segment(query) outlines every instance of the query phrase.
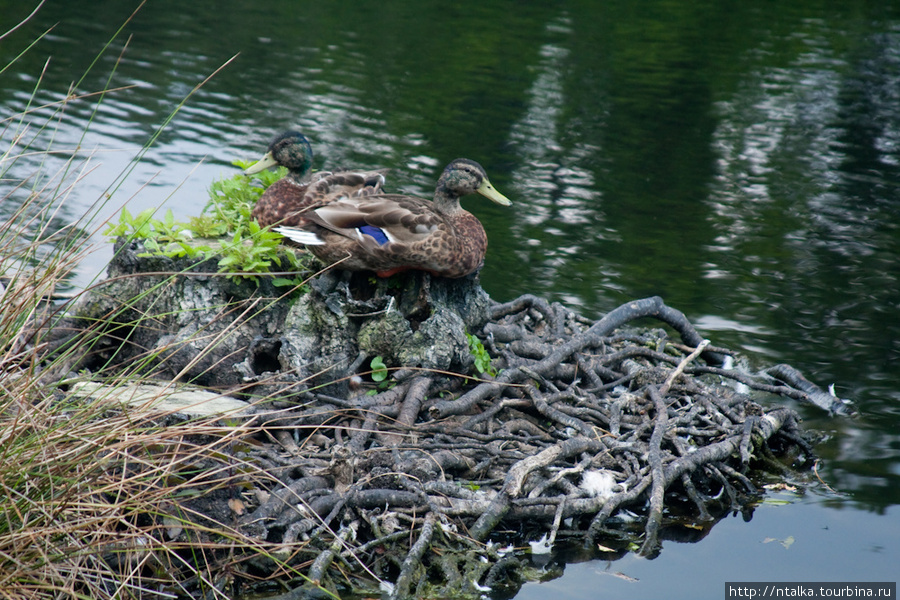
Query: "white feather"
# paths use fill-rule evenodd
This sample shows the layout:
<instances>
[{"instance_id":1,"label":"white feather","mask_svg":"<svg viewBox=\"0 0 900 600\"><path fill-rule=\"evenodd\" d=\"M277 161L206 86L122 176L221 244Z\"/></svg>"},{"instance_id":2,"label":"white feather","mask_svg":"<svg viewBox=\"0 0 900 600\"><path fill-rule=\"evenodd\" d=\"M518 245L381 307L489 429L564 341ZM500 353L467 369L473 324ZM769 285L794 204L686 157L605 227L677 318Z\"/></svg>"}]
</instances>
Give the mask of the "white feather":
<instances>
[{"instance_id":1,"label":"white feather","mask_svg":"<svg viewBox=\"0 0 900 600\"><path fill-rule=\"evenodd\" d=\"M590 495L605 498L610 498L614 493L614 489L617 483L612 472L605 470L589 470L583 473L580 488Z\"/></svg>"},{"instance_id":2,"label":"white feather","mask_svg":"<svg viewBox=\"0 0 900 600\"><path fill-rule=\"evenodd\" d=\"M316 234L308 231L292 227L277 227L272 230L279 233L285 237L297 243L305 245L322 245L326 242Z\"/></svg>"},{"instance_id":3,"label":"white feather","mask_svg":"<svg viewBox=\"0 0 900 600\"><path fill-rule=\"evenodd\" d=\"M536 541L532 541L528 542L532 550L532 554L549 554L552 549L552 544L548 540L548 535L544 534L540 540Z\"/></svg>"}]
</instances>

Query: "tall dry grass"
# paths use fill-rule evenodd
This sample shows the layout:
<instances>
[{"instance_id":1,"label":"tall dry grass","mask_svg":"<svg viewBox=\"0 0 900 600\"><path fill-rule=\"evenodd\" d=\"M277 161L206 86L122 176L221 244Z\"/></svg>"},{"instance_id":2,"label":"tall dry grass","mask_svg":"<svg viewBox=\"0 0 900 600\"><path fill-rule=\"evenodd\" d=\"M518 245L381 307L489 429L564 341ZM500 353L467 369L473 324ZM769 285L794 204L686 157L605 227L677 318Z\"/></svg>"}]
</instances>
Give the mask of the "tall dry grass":
<instances>
[{"instance_id":1,"label":"tall dry grass","mask_svg":"<svg viewBox=\"0 0 900 600\"><path fill-rule=\"evenodd\" d=\"M73 156L54 173L44 173L45 162L33 159L51 149L31 147L35 132L52 126L72 97L67 94L42 122L35 122L33 105L0 122L0 179L3 183L2 203L16 207L0 226L0 598L175 598L203 592L209 597L231 597L234 580L251 581L255 573L244 566L247 555L269 561L269 573L294 575L265 543L246 537L233 526L242 511L242 495L270 476L241 458L241 450L257 432L249 422L222 423L218 418L160 426L158 421L123 408L111 395L90 399L72 397L68 382L50 374L69 373L65 366L95 338L87 330L53 354L46 354L48 325L65 310L57 293L87 251L93 223L90 214L74 225L60 226L57 216L61 203L78 185L81 175L91 168L88 160ZM212 517L204 506L228 507ZM92 96L101 103L106 91ZM39 165L30 172L22 165L27 165Z\"/></svg>"}]
</instances>

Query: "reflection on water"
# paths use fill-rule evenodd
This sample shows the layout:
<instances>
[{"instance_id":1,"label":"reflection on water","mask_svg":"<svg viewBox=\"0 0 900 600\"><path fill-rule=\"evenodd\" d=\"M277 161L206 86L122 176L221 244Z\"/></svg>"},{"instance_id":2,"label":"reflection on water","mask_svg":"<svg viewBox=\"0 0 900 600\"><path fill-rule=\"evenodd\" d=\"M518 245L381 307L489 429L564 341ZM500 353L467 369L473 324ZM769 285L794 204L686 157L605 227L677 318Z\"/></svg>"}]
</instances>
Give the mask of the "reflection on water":
<instances>
[{"instance_id":1,"label":"reflection on water","mask_svg":"<svg viewBox=\"0 0 900 600\"><path fill-rule=\"evenodd\" d=\"M91 67L91 63L135 7L112 3L101 14L88 3L50 1L33 22L0 43L0 66L6 64L54 22L60 24L0 76L0 132L16 149L0 148L4 219L32 192L60 188L56 228L93 216L91 231L126 205L132 213L163 204L181 219L201 211L210 181L236 172L231 160L258 158L273 133L291 126L302 129L314 143L317 169L351 166L390 168L389 189L429 196L444 164L461 155L483 163L495 185L514 201L510 209L463 201L484 223L491 239L482 284L499 301L528 291L576 306L591 318L629 299L658 293L687 314L717 343L746 350L759 363L788 362L858 403L863 414L857 423L831 419L800 406L807 423L833 434L822 447L822 477L848 495L827 501L878 511L900 502L900 168L900 18L897 7L874 0L824 6L811 2L724 5L715 2L569 3L525 6L520 3L316 3L298 13L295 2L271 1L264 12L245 3L222 2L218 10L157 0L146 5ZM76 282L85 284L104 268L110 247L96 234L101 250L84 262ZM0 0L0 11L11 23L31 10ZM234 57L214 78L196 87Z\"/></svg>"},{"instance_id":2,"label":"reflection on water","mask_svg":"<svg viewBox=\"0 0 900 600\"><path fill-rule=\"evenodd\" d=\"M896 377L885 377L884 367L898 359L897 322L885 313L900 304L900 270L896 269L898 244L898 145L892 142L900 132L897 66L900 36L888 33L865 39L853 56L835 56L834 47L846 34L814 21L798 36L806 49L787 66L758 68L736 95L718 103L719 124L714 139L719 152L719 174L707 200L712 208L711 222L717 233L710 270L738 282L745 298L765 299L747 318L788 322L797 339L787 345L797 351L818 345L824 350L819 363L829 363L836 380L856 378L856 385L877 389L865 407L872 418L898 412L890 407L897 400ZM896 444L896 434L863 424L836 447L834 458L855 462L862 460L897 461L900 452L886 449ZM871 496L875 489L841 466L832 475L842 484L879 503L886 499L885 489ZM895 480L897 471L889 468L880 475ZM900 500L900 495L890 491L891 503Z\"/></svg>"},{"instance_id":3,"label":"reflection on water","mask_svg":"<svg viewBox=\"0 0 900 600\"><path fill-rule=\"evenodd\" d=\"M592 172L584 166L592 163L600 148L573 139L564 113L568 104L563 78L570 52L564 45L573 34L568 17L560 17L549 22L546 27L548 34L560 40L542 45L538 55L539 62L533 67L534 79L526 94L526 109L520 120L513 124L510 133L510 148L516 157L517 168L511 172L512 192L517 201L511 232L523 243L516 255L529 265L530 276L542 289L563 291L565 286L559 277L568 277L566 264L589 250L595 241L603 238L602 205ZM568 303L583 304L585 300L569 295Z\"/></svg>"}]
</instances>

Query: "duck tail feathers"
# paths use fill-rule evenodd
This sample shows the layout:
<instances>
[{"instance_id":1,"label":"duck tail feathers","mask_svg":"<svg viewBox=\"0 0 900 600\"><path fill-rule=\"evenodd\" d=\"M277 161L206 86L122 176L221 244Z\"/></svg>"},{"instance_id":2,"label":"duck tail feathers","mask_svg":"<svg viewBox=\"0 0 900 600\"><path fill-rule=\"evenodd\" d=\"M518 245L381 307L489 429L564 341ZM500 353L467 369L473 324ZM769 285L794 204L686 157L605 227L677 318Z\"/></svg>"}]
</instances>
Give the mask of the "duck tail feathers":
<instances>
[{"instance_id":1,"label":"duck tail feathers","mask_svg":"<svg viewBox=\"0 0 900 600\"><path fill-rule=\"evenodd\" d=\"M282 227L276 227L272 230L296 243L304 245L322 245L326 242L315 233L298 228L281 226Z\"/></svg>"}]
</instances>

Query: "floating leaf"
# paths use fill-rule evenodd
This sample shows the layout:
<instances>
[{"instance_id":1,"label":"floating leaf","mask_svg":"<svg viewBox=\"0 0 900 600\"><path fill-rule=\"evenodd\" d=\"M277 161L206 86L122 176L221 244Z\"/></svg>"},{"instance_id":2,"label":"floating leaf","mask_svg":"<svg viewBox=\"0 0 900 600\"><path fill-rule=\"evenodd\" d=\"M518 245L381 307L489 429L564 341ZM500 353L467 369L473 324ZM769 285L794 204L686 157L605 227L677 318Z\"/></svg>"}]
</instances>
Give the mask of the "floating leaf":
<instances>
[{"instance_id":1,"label":"floating leaf","mask_svg":"<svg viewBox=\"0 0 900 600\"><path fill-rule=\"evenodd\" d=\"M608 552L612 553L616 552L616 550L600 544L597 544L597 549L602 552Z\"/></svg>"}]
</instances>

